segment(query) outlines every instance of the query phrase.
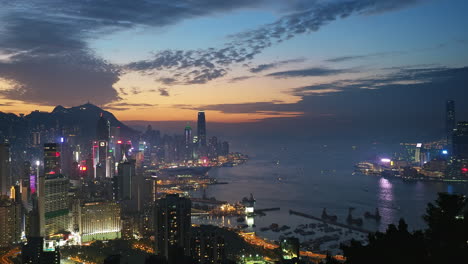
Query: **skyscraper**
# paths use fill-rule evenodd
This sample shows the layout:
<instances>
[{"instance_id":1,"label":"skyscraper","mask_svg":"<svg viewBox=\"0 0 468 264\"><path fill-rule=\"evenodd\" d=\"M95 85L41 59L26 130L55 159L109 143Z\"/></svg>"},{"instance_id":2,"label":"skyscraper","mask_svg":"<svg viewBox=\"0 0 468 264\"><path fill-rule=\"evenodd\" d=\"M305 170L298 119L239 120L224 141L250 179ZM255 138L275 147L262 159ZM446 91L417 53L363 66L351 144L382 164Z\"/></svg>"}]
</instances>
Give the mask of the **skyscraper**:
<instances>
[{"instance_id":1,"label":"skyscraper","mask_svg":"<svg viewBox=\"0 0 468 264\"><path fill-rule=\"evenodd\" d=\"M112 157L109 153L109 146L108 141L102 140L94 141L93 146L93 159L94 177L99 179L104 178L112 178Z\"/></svg>"},{"instance_id":2,"label":"skyscraper","mask_svg":"<svg viewBox=\"0 0 468 264\"><path fill-rule=\"evenodd\" d=\"M118 164L118 173L113 178L113 187L114 199L118 201L127 200L131 200L134 195L133 192L134 191L133 184L135 183L134 179L136 175L135 161L133 160L128 161L125 157L124 160Z\"/></svg>"},{"instance_id":3,"label":"skyscraper","mask_svg":"<svg viewBox=\"0 0 468 264\"><path fill-rule=\"evenodd\" d=\"M447 143L449 146L452 145L452 137L454 130L456 127L455 108L455 102L452 100L448 100L446 103L446 131Z\"/></svg>"},{"instance_id":4,"label":"skyscraper","mask_svg":"<svg viewBox=\"0 0 468 264\"><path fill-rule=\"evenodd\" d=\"M191 217L191 202L188 198L180 197L176 194L171 194L156 201L154 210L155 214L155 223L156 251L158 255L163 256L171 263L171 261L175 256L176 252L180 252L187 256L190 256L190 239Z\"/></svg>"},{"instance_id":5,"label":"skyscraper","mask_svg":"<svg viewBox=\"0 0 468 264\"><path fill-rule=\"evenodd\" d=\"M110 122L105 118L104 117L102 112L98 121L97 123L96 132L97 141L98 140L109 141L110 133Z\"/></svg>"},{"instance_id":6,"label":"skyscraper","mask_svg":"<svg viewBox=\"0 0 468 264\"><path fill-rule=\"evenodd\" d=\"M195 232L192 234L191 243L191 254L193 258L200 264L219 264L224 263L225 257L225 245L224 238L217 231L217 227L205 225L203 225L193 231Z\"/></svg>"},{"instance_id":7,"label":"skyscraper","mask_svg":"<svg viewBox=\"0 0 468 264\"><path fill-rule=\"evenodd\" d=\"M192 130L189 124L187 122L187 125L184 130L184 143L185 151L184 156L185 160L191 160L193 157L193 149L192 147L193 143L192 134Z\"/></svg>"},{"instance_id":8,"label":"skyscraper","mask_svg":"<svg viewBox=\"0 0 468 264\"><path fill-rule=\"evenodd\" d=\"M468 159L468 122L458 122L456 129L453 134L453 154L456 158L461 159Z\"/></svg>"},{"instance_id":9,"label":"skyscraper","mask_svg":"<svg viewBox=\"0 0 468 264\"><path fill-rule=\"evenodd\" d=\"M45 144L44 145L44 174L46 175L61 174L61 155L60 148L59 144L55 143L47 143Z\"/></svg>"},{"instance_id":10,"label":"skyscraper","mask_svg":"<svg viewBox=\"0 0 468 264\"><path fill-rule=\"evenodd\" d=\"M199 111L198 114L197 131L198 141L200 146L205 147L207 142L206 141L206 124L205 115L204 111Z\"/></svg>"},{"instance_id":11,"label":"skyscraper","mask_svg":"<svg viewBox=\"0 0 468 264\"><path fill-rule=\"evenodd\" d=\"M12 184L11 180L10 165L10 147L8 143L2 143L4 144L0 144L0 196L2 195L9 196L9 194L10 188Z\"/></svg>"},{"instance_id":12,"label":"skyscraper","mask_svg":"<svg viewBox=\"0 0 468 264\"><path fill-rule=\"evenodd\" d=\"M0 195L0 248L8 247L19 242L21 234L21 203L9 198L5 196L1 197Z\"/></svg>"},{"instance_id":13,"label":"skyscraper","mask_svg":"<svg viewBox=\"0 0 468 264\"><path fill-rule=\"evenodd\" d=\"M69 216L68 215L69 211L68 204L68 199L69 179L59 173L54 175L46 175L44 179L44 192L39 192L39 196L44 195L43 202L44 209L45 229L45 235L48 236L55 234L62 233L68 229Z\"/></svg>"}]
</instances>

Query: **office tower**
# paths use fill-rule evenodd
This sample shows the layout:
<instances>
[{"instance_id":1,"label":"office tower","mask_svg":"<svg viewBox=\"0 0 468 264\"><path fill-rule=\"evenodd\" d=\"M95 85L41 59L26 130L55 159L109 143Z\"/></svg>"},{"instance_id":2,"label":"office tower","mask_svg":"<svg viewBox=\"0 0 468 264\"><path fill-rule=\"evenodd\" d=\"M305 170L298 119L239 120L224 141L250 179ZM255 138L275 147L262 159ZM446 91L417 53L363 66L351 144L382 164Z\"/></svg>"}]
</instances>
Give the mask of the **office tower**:
<instances>
[{"instance_id":1,"label":"office tower","mask_svg":"<svg viewBox=\"0 0 468 264\"><path fill-rule=\"evenodd\" d=\"M198 112L197 132L197 136L199 145L203 147L205 147L207 142L206 141L206 124L205 115L204 111L199 111L201 112Z\"/></svg>"},{"instance_id":2,"label":"office tower","mask_svg":"<svg viewBox=\"0 0 468 264\"><path fill-rule=\"evenodd\" d=\"M217 158L218 156L218 141L217 137L214 136L210 138L209 143L209 147L208 156L211 158Z\"/></svg>"},{"instance_id":3,"label":"office tower","mask_svg":"<svg viewBox=\"0 0 468 264\"><path fill-rule=\"evenodd\" d=\"M96 132L96 139L100 141L104 141L108 142L110 137L110 123L107 119L103 117L103 112L102 114L101 112L100 117L97 123Z\"/></svg>"},{"instance_id":4,"label":"office tower","mask_svg":"<svg viewBox=\"0 0 468 264\"><path fill-rule=\"evenodd\" d=\"M452 100L448 100L446 103L446 129L447 145L452 145L452 138L454 130L456 127L455 107L455 102Z\"/></svg>"},{"instance_id":5,"label":"office tower","mask_svg":"<svg viewBox=\"0 0 468 264\"><path fill-rule=\"evenodd\" d=\"M0 196L0 248L9 247L19 242L21 237L21 224L22 220L21 209L21 203L5 196Z\"/></svg>"},{"instance_id":6,"label":"office tower","mask_svg":"<svg viewBox=\"0 0 468 264\"><path fill-rule=\"evenodd\" d=\"M93 146L93 161L94 177L98 179L107 178L112 178L112 158L109 154L109 146L108 142L103 140L94 141Z\"/></svg>"},{"instance_id":7,"label":"office tower","mask_svg":"<svg viewBox=\"0 0 468 264\"><path fill-rule=\"evenodd\" d=\"M120 127L110 127L110 135L109 144L109 148L112 152L111 153L115 158L118 152L117 145L118 145L118 141L121 141L120 136ZM119 159L118 161L120 161Z\"/></svg>"},{"instance_id":8,"label":"office tower","mask_svg":"<svg viewBox=\"0 0 468 264\"><path fill-rule=\"evenodd\" d=\"M135 161L131 160L129 161L125 158L120 164L119 162L117 175L113 177L113 191L114 199L118 201L127 200L131 200L134 194L132 193L134 189L133 187L134 179L136 176Z\"/></svg>"},{"instance_id":9,"label":"office tower","mask_svg":"<svg viewBox=\"0 0 468 264\"><path fill-rule=\"evenodd\" d=\"M107 240L121 238L121 209L118 203L111 201L102 201L100 202L92 202L84 203L81 207L81 215L78 226L81 238L81 242L83 243L95 240Z\"/></svg>"},{"instance_id":10,"label":"office tower","mask_svg":"<svg viewBox=\"0 0 468 264\"><path fill-rule=\"evenodd\" d=\"M294 237L284 238L280 243L281 253L283 260L290 261L287 263L297 263L298 259L300 255L299 253L300 247L299 239L298 239Z\"/></svg>"},{"instance_id":11,"label":"office tower","mask_svg":"<svg viewBox=\"0 0 468 264\"><path fill-rule=\"evenodd\" d=\"M468 122L458 122L456 129L453 134L453 156L454 156L459 159L468 159Z\"/></svg>"},{"instance_id":12,"label":"office tower","mask_svg":"<svg viewBox=\"0 0 468 264\"><path fill-rule=\"evenodd\" d=\"M185 160L190 160L193 158L193 154L192 141L193 143L192 134L192 130L189 124L187 122L187 125L184 130L184 140Z\"/></svg>"},{"instance_id":13,"label":"office tower","mask_svg":"<svg viewBox=\"0 0 468 264\"><path fill-rule=\"evenodd\" d=\"M4 144L0 144L0 196L2 195L9 196L10 187L12 186L11 174L11 170L10 145L7 143L2 143Z\"/></svg>"},{"instance_id":14,"label":"office tower","mask_svg":"<svg viewBox=\"0 0 468 264\"><path fill-rule=\"evenodd\" d=\"M69 211L68 204L68 199L69 179L59 173L54 175L47 175L39 177L39 189L38 193L39 211L41 219L40 222L44 222L44 226L40 228L44 228L44 232L41 232L41 236L48 236L65 232L68 228L69 217L68 216Z\"/></svg>"},{"instance_id":15,"label":"office tower","mask_svg":"<svg viewBox=\"0 0 468 264\"><path fill-rule=\"evenodd\" d=\"M229 153L229 143L227 141L223 141L225 142L222 142L221 147L221 153L219 153L223 156L227 156Z\"/></svg>"},{"instance_id":16,"label":"office tower","mask_svg":"<svg viewBox=\"0 0 468 264\"><path fill-rule=\"evenodd\" d=\"M58 247L55 241L51 240L46 240L42 237L28 237L27 242L22 245L22 263L27 264L25 263L32 264L60 264L60 252Z\"/></svg>"},{"instance_id":17,"label":"office tower","mask_svg":"<svg viewBox=\"0 0 468 264\"><path fill-rule=\"evenodd\" d=\"M173 262L176 252L188 256L190 255L190 239L191 217L191 202L188 198L180 197L176 194L171 194L156 201L154 210L155 214L155 248L158 255L163 256L168 259L169 263Z\"/></svg>"},{"instance_id":18,"label":"office tower","mask_svg":"<svg viewBox=\"0 0 468 264\"><path fill-rule=\"evenodd\" d=\"M56 143L48 143L44 144L44 174L47 175L61 174L61 158L60 145Z\"/></svg>"},{"instance_id":19,"label":"office tower","mask_svg":"<svg viewBox=\"0 0 468 264\"><path fill-rule=\"evenodd\" d=\"M421 162L421 155L422 147L422 143L417 143L416 146L414 159L415 163L417 163L419 166Z\"/></svg>"},{"instance_id":20,"label":"office tower","mask_svg":"<svg viewBox=\"0 0 468 264\"><path fill-rule=\"evenodd\" d=\"M224 263L225 255L225 245L224 238L217 232L217 228L212 226L206 226L202 225L193 232L191 240L191 256L200 264L219 264Z\"/></svg>"},{"instance_id":21,"label":"office tower","mask_svg":"<svg viewBox=\"0 0 468 264\"><path fill-rule=\"evenodd\" d=\"M31 132L31 145L34 147L39 147L41 144L41 136L40 132L34 131L36 132Z\"/></svg>"}]
</instances>

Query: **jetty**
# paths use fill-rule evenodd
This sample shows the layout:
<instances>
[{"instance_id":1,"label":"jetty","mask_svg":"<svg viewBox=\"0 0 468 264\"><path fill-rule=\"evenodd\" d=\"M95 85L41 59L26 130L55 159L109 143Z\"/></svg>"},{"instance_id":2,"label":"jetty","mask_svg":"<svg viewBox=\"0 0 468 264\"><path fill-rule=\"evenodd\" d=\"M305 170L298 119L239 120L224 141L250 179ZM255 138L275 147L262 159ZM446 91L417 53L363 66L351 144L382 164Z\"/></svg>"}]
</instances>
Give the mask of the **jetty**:
<instances>
[{"instance_id":1,"label":"jetty","mask_svg":"<svg viewBox=\"0 0 468 264\"><path fill-rule=\"evenodd\" d=\"M315 220L332 225L348 229L364 233L373 233L376 231L372 231L368 230L358 227L345 224L322 219L318 217L304 213L292 210L289 210L289 214L296 215L311 219Z\"/></svg>"}]
</instances>

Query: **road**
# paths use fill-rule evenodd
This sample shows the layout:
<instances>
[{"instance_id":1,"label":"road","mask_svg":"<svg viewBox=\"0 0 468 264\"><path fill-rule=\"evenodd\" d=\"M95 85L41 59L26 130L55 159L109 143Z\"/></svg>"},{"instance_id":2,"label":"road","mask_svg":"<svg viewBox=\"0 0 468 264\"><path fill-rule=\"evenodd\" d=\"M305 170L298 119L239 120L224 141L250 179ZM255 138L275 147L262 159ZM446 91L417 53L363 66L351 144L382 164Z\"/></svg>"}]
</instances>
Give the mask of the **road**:
<instances>
[{"instance_id":1,"label":"road","mask_svg":"<svg viewBox=\"0 0 468 264\"><path fill-rule=\"evenodd\" d=\"M14 257L15 256L21 252L19 248L17 247L10 250L4 254L0 257L0 263L3 264L14 264L14 262L10 260L10 257Z\"/></svg>"},{"instance_id":2,"label":"road","mask_svg":"<svg viewBox=\"0 0 468 264\"><path fill-rule=\"evenodd\" d=\"M280 246L276 244L268 241L257 236L253 233L239 232L239 234L244 240L250 244L262 247L265 249L269 249L271 250L275 249L279 247ZM300 255L303 256L318 260L322 260L326 258L326 254L322 254L314 253L310 251L300 251ZM343 261L347 260L341 255L337 255L333 257L339 261Z\"/></svg>"}]
</instances>

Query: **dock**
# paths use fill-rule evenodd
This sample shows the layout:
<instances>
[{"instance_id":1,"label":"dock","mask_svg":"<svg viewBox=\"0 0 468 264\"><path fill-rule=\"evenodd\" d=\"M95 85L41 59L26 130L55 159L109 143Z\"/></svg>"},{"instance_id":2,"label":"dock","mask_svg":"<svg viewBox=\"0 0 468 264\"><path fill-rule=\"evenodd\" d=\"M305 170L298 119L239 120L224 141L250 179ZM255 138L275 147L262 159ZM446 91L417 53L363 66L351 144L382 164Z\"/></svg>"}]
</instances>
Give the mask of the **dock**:
<instances>
[{"instance_id":1,"label":"dock","mask_svg":"<svg viewBox=\"0 0 468 264\"><path fill-rule=\"evenodd\" d=\"M300 216L311 219L323 222L323 223L327 223L327 224L336 226L352 230L364 233L373 233L376 231L371 231L358 227L341 223L328 221L315 216L300 212L292 210L289 210L289 213L295 215Z\"/></svg>"},{"instance_id":2,"label":"dock","mask_svg":"<svg viewBox=\"0 0 468 264\"><path fill-rule=\"evenodd\" d=\"M262 212L274 211L278 211L281 209L278 207L274 207L276 208L268 208L260 209L256 209L255 212L264 213Z\"/></svg>"}]
</instances>

